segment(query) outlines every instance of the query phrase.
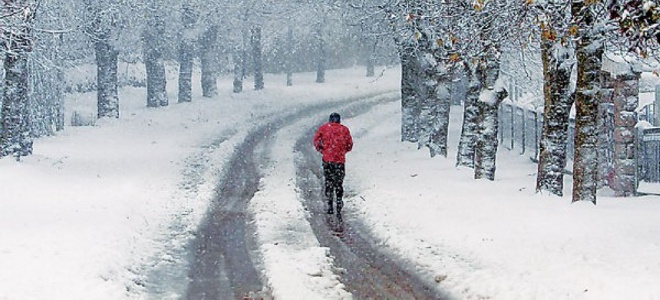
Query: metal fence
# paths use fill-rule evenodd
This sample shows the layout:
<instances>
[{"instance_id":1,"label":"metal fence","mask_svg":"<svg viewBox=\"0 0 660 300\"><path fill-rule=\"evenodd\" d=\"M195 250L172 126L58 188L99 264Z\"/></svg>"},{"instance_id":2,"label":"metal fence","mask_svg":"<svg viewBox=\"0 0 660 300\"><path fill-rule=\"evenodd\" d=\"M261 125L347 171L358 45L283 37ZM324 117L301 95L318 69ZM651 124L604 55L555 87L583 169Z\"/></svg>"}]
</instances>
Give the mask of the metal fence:
<instances>
[{"instance_id":1,"label":"metal fence","mask_svg":"<svg viewBox=\"0 0 660 300\"><path fill-rule=\"evenodd\" d=\"M500 143L509 150L518 150L521 155L525 154L529 154L531 159L536 160L538 156L543 123L543 112L527 108L519 107L509 103L503 103L499 109L499 137ZM567 142L567 155L569 159L573 159L573 140L569 138ZM574 119L570 119L569 124L569 136L573 136L575 125Z\"/></svg>"},{"instance_id":2,"label":"metal fence","mask_svg":"<svg viewBox=\"0 0 660 300\"><path fill-rule=\"evenodd\" d=\"M652 182L660 182L660 127L653 127L649 128L641 129L639 133L637 148L638 152L637 159L638 157L637 172L637 181Z\"/></svg>"},{"instance_id":3,"label":"metal fence","mask_svg":"<svg viewBox=\"0 0 660 300\"><path fill-rule=\"evenodd\" d=\"M499 138L500 144L509 150L516 150L522 155L526 154L534 161L538 160L540 142L543 123L543 115L541 111L516 106L510 103L503 103L499 109ZM638 130L636 147L637 151L637 181L660 183L660 127L652 127ZM614 128L614 113L613 108L606 105L603 108L605 113L599 126L602 131L599 136L600 144L599 153L601 168L608 168L604 172L609 173L612 168L614 153L614 144L613 140ZM574 157L574 147L575 119L569 118L567 146L567 160L571 161ZM653 104L642 107L639 111L638 118L653 124ZM606 180L608 174L604 174L603 180Z\"/></svg>"}]
</instances>

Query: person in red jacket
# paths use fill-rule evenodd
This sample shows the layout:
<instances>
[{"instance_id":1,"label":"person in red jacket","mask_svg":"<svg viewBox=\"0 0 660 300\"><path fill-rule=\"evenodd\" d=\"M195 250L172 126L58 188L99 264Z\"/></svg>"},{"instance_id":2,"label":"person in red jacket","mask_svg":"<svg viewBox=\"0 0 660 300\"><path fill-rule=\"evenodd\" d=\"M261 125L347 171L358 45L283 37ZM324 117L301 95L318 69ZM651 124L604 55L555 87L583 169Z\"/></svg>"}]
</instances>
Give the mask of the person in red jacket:
<instances>
[{"instance_id":1,"label":"person in red jacket","mask_svg":"<svg viewBox=\"0 0 660 300\"><path fill-rule=\"evenodd\" d=\"M340 115L334 111L329 117L329 121L318 128L313 140L313 144L318 152L322 153L322 161L325 180L325 199L328 204L327 214L333 214L333 193L336 197L336 206L337 216L341 221L341 210L343 206L343 182L345 174L345 157L346 153L352 150L353 144L352 138L349 129L340 123Z\"/></svg>"}]
</instances>

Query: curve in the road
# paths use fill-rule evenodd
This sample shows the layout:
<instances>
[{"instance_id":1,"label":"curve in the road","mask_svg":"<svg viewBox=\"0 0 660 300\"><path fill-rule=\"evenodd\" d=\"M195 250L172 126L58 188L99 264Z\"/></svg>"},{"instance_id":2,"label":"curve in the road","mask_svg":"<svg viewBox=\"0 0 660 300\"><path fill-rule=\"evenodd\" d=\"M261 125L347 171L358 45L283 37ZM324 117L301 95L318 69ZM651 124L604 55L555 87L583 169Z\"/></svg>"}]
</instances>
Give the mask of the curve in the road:
<instances>
[{"instance_id":1,"label":"curve in the road","mask_svg":"<svg viewBox=\"0 0 660 300\"><path fill-rule=\"evenodd\" d=\"M275 131L315 112L330 109L338 104L325 103L317 105L312 105L293 112L282 113L270 122L258 127L249 133L243 142L238 146L224 171L217 194L191 245L194 253L188 275L187 299L254 299L271 298L263 284L252 254L257 248L252 229L247 227L249 217L245 211L246 206L257 190L261 175L258 170L265 158L258 148L271 142ZM353 103L357 99L347 99L340 104Z\"/></svg>"},{"instance_id":2,"label":"curve in the road","mask_svg":"<svg viewBox=\"0 0 660 300\"><path fill-rule=\"evenodd\" d=\"M374 105L395 99L391 97L377 97L373 95L362 98L372 100L348 99L344 101L307 106L302 109L279 114L266 123L250 132L245 139L236 149L232 157L224 168L217 194L185 253L174 253L176 261L185 261L178 270L167 270L169 283L185 281L184 299L272 299L262 281L259 263L253 255L257 247L246 206L257 190L262 175L257 171L266 158L267 144L273 142L274 132L305 117L340 108L346 112L344 117L365 112ZM357 299L438 299L437 295L420 280L404 268L400 267L400 263L379 249L361 228L357 220L345 219L347 225L344 240L331 235L320 213L320 171L314 154L305 151L313 151L309 145L312 132L298 140L296 150L302 152L304 161L296 161L298 187L305 192L305 205L312 214L310 221L313 229L321 244L329 248L337 267L346 271L341 275L343 282ZM149 281L158 281L157 277Z\"/></svg>"}]
</instances>

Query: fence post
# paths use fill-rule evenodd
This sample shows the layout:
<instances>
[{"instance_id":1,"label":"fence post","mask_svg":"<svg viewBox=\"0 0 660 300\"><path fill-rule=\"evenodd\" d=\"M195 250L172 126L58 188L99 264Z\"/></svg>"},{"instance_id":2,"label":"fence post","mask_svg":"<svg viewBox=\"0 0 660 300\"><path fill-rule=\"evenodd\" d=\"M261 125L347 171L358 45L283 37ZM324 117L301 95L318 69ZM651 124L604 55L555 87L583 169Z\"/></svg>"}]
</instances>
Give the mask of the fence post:
<instances>
[{"instance_id":1,"label":"fence post","mask_svg":"<svg viewBox=\"0 0 660 300\"><path fill-rule=\"evenodd\" d=\"M498 111L498 121L499 125L498 126L499 144L503 144L503 128L504 122L503 120L504 116L503 111L504 113L504 104L503 104L499 106Z\"/></svg>"},{"instance_id":2,"label":"fence post","mask_svg":"<svg viewBox=\"0 0 660 300\"><path fill-rule=\"evenodd\" d=\"M534 116L534 157L538 156L539 150L539 113L538 113L535 108L532 112Z\"/></svg>"},{"instance_id":3,"label":"fence post","mask_svg":"<svg viewBox=\"0 0 660 300\"><path fill-rule=\"evenodd\" d=\"M650 123L651 121L653 125L656 126L660 125L660 84L655 85L655 95L654 108L654 112L653 110L654 117L652 121L648 117L648 111L647 114L647 118Z\"/></svg>"}]
</instances>

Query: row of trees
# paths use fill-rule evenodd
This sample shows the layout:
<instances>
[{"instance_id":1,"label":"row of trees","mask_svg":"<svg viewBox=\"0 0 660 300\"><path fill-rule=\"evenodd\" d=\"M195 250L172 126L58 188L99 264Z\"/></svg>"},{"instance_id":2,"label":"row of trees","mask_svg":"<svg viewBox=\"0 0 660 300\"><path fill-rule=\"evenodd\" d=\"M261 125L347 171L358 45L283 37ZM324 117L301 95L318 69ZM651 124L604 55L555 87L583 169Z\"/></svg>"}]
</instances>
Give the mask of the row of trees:
<instances>
[{"instance_id":1,"label":"row of trees","mask_svg":"<svg viewBox=\"0 0 660 300\"><path fill-rule=\"evenodd\" d=\"M643 58L654 53L660 41L660 9L655 1L615 0L514 0L492 1L487 0L429 1L422 0L392 1L364 1L354 1L353 7L360 11L381 14L381 28L388 26L394 37L402 65L402 119L401 136L403 141L418 143L419 148L428 147L431 156L447 154L447 131L449 120L451 81L457 72L468 78L467 93L464 102L464 117L456 165L474 168L475 178L494 179L497 142L497 106L508 94L501 80L502 52L540 52L542 65L544 106L545 115L541 140L537 179L537 191L546 191L560 196L563 192L563 173L566 166L566 143L568 138L575 138L573 201L596 201L597 173L597 119L601 93L599 84L603 52L620 53L632 52ZM569 114L574 103L576 108L576 132L574 137L568 137Z\"/></svg>"},{"instance_id":2,"label":"row of trees","mask_svg":"<svg viewBox=\"0 0 660 300\"><path fill-rule=\"evenodd\" d=\"M365 58L360 40L363 28L344 22L343 2L330 0L232 0L214 1L180 0L116 1L112 0L8 0L3 2L0 28L2 32L0 40L4 74L0 133L0 157L10 154L19 158L32 153L32 138L47 135L64 128L63 111L64 71L77 65L91 63L96 65L97 114L99 118L120 118L118 62L139 63L144 65L147 91L146 106L155 108L169 105L171 95L167 95L167 62L176 62L178 67L178 91L176 98L179 103L192 101L192 75L195 64L200 66L202 95L211 98L218 94L216 81L220 73L234 74L233 92L242 92L247 75L254 75L254 89L264 89L264 72L286 72L289 85L293 84L292 72L317 70L317 82L325 82L325 68L350 66L359 61L368 61L372 66L379 54ZM387 53L387 45L374 43L371 51Z\"/></svg>"},{"instance_id":3,"label":"row of trees","mask_svg":"<svg viewBox=\"0 0 660 300\"><path fill-rule=\"evenodd\" d=\"M562 195L566 152L567 128L571 106L575 103L576 119L573 201L596 201L596 127L599 99L599 76L603 52L632 51L642 57L652 55L660 39L658 28L660 9L653 0L463 0L441 1L419 0L285 0L238 0L212 1L149 0L136 3L110 0L43 1L37 0L5 0L1 17L4 76L0 134L0 155L24 156L32 152L32 137L39 135L34 128L63 128L60 80L64 66L94 57L97 70L98 117L120 117L117 72L117 60L139 61L145 64L148 108L168 105L165 61L178 61L178 102L191 102L191 78L195 58L200 62L203 96L217 96L216 78L225 69L234 74L233 92L242 91L246 74L254 74L254 89L264 89L263 72L268 71L286 72L289 85L294 71L316 69L318 82L325 82L325 68L345 66L360 60L367 65L367 75L373 75L373 66L393 43L401 63L402 140L429 149L431 156L447 156L447 140L453 79L459 74L467 80L462 129L456 165L474 168L476 178L494 179L497 144L497 108L508 93L502 79L502 65L525 60L525 53L540 54L545 113L536 190ZM27 89L30 82L41 89ZM33 126L36 119L45 126Z\"/></svg>"}]
</instances>

